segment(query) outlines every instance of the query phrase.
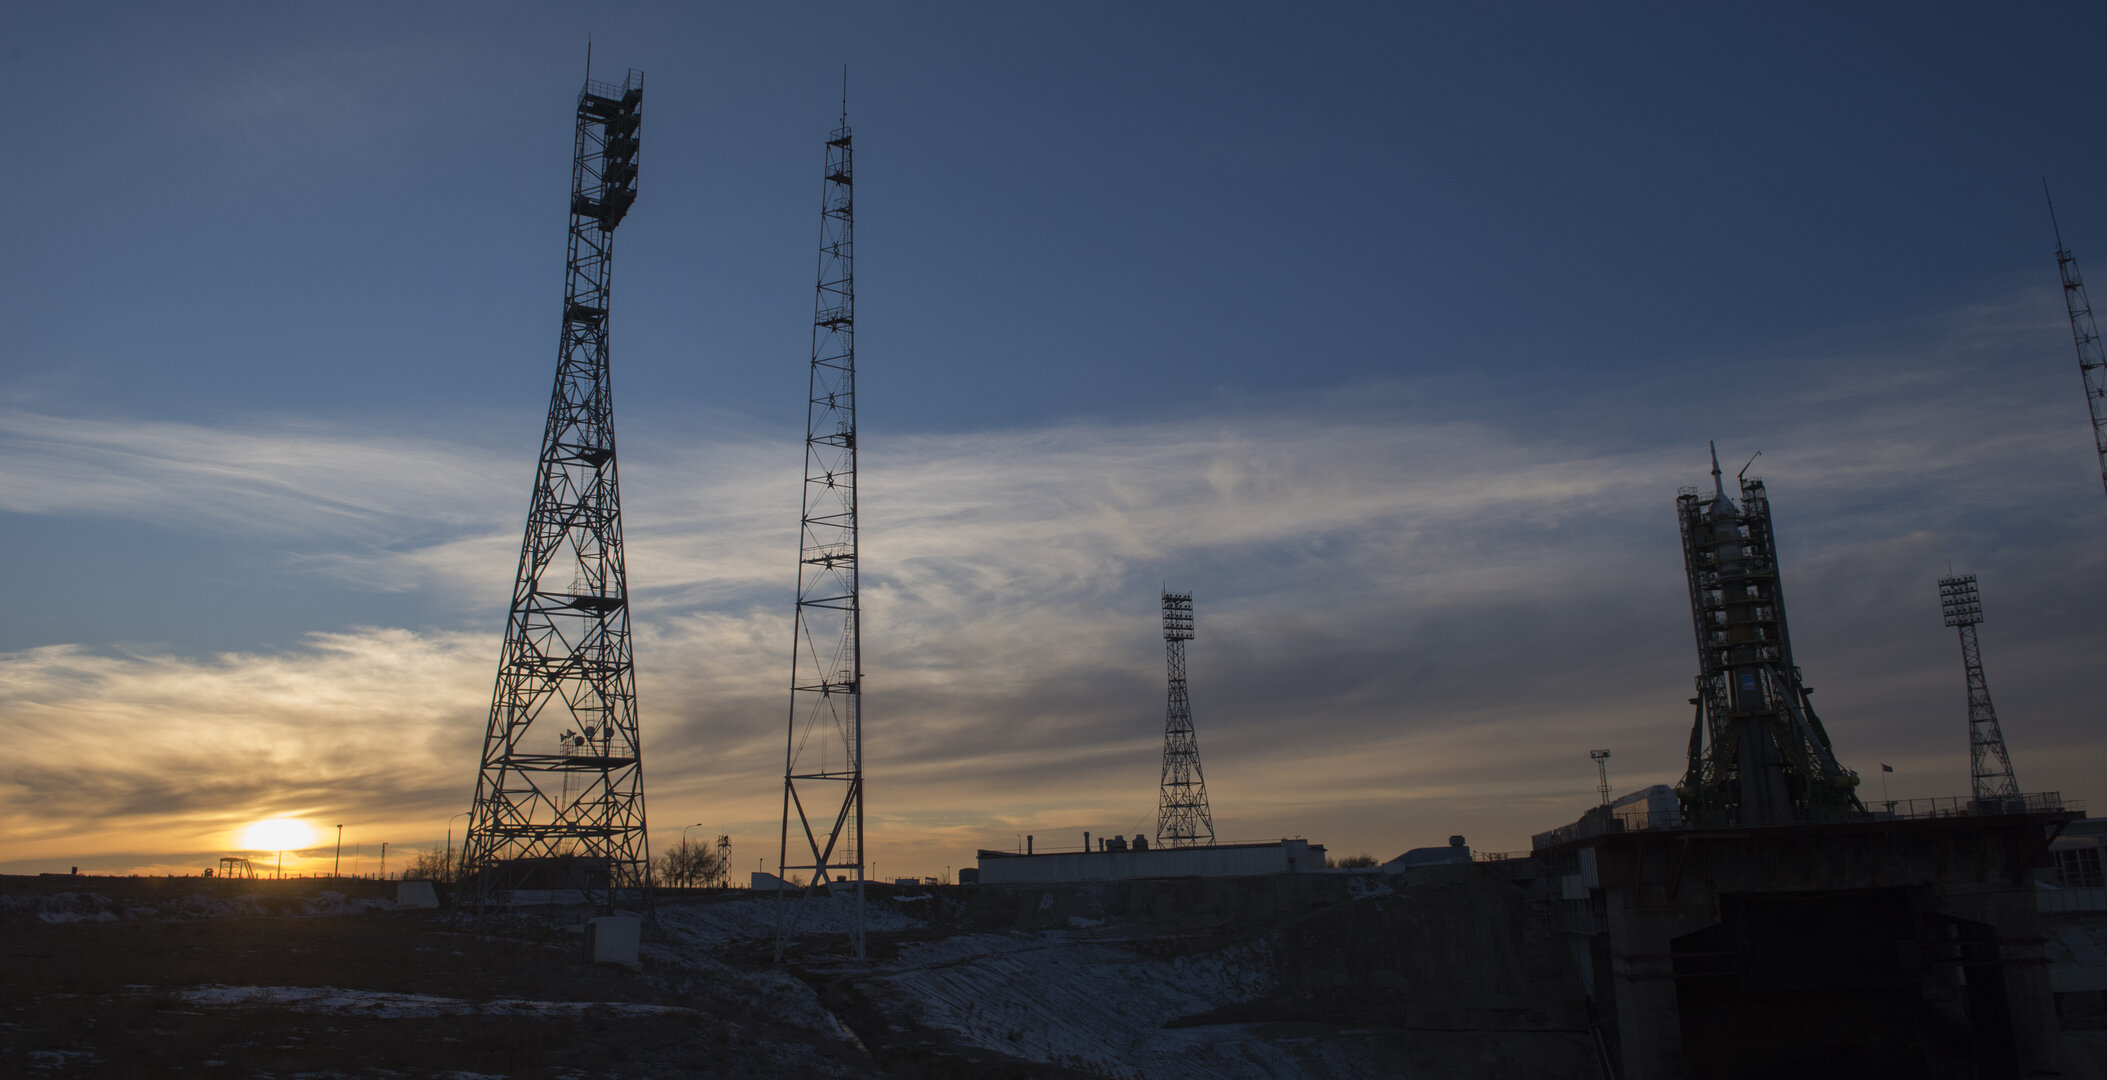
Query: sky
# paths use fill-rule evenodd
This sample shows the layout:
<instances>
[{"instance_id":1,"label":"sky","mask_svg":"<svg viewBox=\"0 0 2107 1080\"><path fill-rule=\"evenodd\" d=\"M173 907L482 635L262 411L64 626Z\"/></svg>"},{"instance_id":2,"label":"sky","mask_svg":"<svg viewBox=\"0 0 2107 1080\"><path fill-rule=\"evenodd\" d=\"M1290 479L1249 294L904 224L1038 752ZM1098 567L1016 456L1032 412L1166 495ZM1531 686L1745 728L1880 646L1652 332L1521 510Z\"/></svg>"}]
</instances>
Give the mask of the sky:
<instances>
[{"instance_id":1,"label":"sky","mask_svg":"<svg viewBox=\"0 0 2107 1080\"><path fill-rule=\"evenodd\" d=\"M1 134L0 534L9 573L0 658L0 871L190 872L257 847L254 822L291 817L315 830L287 870L327 870L340 823L347 869L444 843L468 807L558 341L573 109L590 39L595 74L645 71L640 198L617 234L610 335L651 843L727 833L741 874L777 847L822 143L840 118L844 64L857 149L867 808L874 877L955 873L980 849L1153 832L1164 703L1158 589L1195 593L1191 702L1218 837L1296 837L1385 858L1462 833L1476 849L1515 851L1592 803L1601 747L1619 792L1681 776L1696 662L1673 507L1678 487L1709 484L1707 444L1769 485L1797 656L1841 758L1875 799L1967 794L1966 687L1936 579L1979 575L1984 663L2021 787L2097 799L2107 754L2095 684L2107 638L2107 513L2041 188L2052 184L2065 243L2107 274L2107 70L2095 56L2107 13L2082 5L1335 4L1083 5L13 5L0 14Z\"/></svg>"}]
</instances>

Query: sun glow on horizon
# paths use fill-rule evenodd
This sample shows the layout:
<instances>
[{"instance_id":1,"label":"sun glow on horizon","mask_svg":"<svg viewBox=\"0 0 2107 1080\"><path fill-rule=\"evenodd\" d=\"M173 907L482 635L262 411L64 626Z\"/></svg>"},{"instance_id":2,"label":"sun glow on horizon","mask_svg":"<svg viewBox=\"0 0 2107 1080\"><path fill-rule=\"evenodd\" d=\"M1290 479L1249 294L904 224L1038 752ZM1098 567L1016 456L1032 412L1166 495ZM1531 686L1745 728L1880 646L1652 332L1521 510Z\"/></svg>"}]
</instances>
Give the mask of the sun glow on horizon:
<instances>
[{"instance_id":1,"label":"sun glow on horizon","mask_svg":"<svg viewBox=\"0 0 2107 1080\"><path fill-rule=\"evenodd\" d=\"M316 837L316 831L305 822L291 818L276 818L258 821L248 826L242 831L238 842L243 849L251 851L288 851L311 847Z\"/></svg>"}]
</instances>

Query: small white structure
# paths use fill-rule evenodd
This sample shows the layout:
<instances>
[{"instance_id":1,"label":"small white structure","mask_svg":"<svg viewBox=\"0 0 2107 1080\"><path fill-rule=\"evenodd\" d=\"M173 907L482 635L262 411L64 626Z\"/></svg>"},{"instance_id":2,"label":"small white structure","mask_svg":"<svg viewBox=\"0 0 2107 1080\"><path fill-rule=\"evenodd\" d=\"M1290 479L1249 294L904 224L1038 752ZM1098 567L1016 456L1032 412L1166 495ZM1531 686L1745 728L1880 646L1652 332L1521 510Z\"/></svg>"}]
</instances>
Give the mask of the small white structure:
<instances>
[{"instance_id":1,"label":"small white structure","mask_svg":"<svg viewBox=\"0 0 2107 1080\"><path fill-rule=\"evenodd\" d=\"M1684 824L1679 801L1672 788L1663 784L1656 784L1618 798L1611 804L1613 811L1626 830L1681 828Z\"/></svg>"},{"instance_id":2,"label":"small white structure","mask_svg":"<svg viewBox=\"0 0 2107 1080\"><path fill-rule=\"evenodd\" d=\"M398 908L407 909L415 908L436 909L439 905L434 885L430 880L407 880L398 883L396 904Z\"/></svg>"},{"instance_id":3,"label":"small white structure","mask_svg":"<svg viewBox=\"0 0 2107 1080\"><path fill-rule=\"evenodd\" d=\"M1029 854L981 849L978 853L979 883L985 884L1185 877L1229 877L1317 871L1325 868L1325 848L1299 838L1271 842L1180 847L1161 847L1041 852Z\"/></svg>"},{"instance_id":4,"label":"small white structure","mask_svg":"<svg viewBox=\"0 0 2107 1080\"><path fill-rule=\"evenodd\" d=\"M584 932L584 950L588 962L615 964L630 967L639 967L641 919L630 915L593 917L586 922Z\"/></svg>"},{"instance_id":5,"label":"small white structure","mask_svg":"<svg viewBox=\"0 0 2107 1080\"><path fill-rule=\"evenodd\" d=\"M771 892L791 890L797 888L790 885L777 875L756 871L751 874L751 889L758 891L767 891Z\"/></svg>"}]
</instances>

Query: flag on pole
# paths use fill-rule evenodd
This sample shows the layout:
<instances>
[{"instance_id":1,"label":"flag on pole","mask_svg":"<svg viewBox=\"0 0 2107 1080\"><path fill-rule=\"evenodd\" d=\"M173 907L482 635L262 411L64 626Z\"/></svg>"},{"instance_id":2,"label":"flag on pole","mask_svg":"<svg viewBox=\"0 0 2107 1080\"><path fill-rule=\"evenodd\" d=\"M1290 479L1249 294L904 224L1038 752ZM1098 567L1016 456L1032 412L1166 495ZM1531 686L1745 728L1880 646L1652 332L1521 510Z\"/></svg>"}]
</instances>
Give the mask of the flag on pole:
<instances>
[{"instance_id":1,"label":"flag on pole","mask_svg":"<svg viewBox=\"0 0 2107 1080\"><path fill-rule=\"evenodd\" d=\"M1885 763L1881 763L1881 769L1883 773L1892 773L1894 770L1892 766Z\"/></svg>"}]
</instances>

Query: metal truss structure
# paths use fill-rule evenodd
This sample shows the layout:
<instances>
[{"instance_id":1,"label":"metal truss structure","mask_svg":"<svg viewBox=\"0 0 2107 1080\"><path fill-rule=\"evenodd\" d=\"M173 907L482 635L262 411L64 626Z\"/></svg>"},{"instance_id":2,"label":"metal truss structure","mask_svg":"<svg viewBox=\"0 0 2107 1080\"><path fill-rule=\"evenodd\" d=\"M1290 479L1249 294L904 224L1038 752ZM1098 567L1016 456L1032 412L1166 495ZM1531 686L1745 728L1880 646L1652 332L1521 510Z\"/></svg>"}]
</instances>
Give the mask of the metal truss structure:
<instances>
[{"instance_id":1,"label":"metal truss structure","mask_svg":"<svg viewBox=\"0 0 2107 1080\"><path fill-rule=\"evenodd\" d=\"M1713 457L1714 496L1706 498L1693 488L1679 492L1677 503L1700 667L1686 774L1678 790L1686 819L1693 823L1754 825L1843 818L1864 813L1855 793L1856 775L1839 765L1791 652L1774 535L1763 481L1740 477L1740 506L1726 495L1714 448Z\"/></svg>"},{"instance_id":2,"label":"metal truss structure","mask_svg":"<svg viewBox=\"0 0 2107 1080\"><path fill-rule=\"evenodd\" d=\"M1945 625L1958 628L1966 676L1973 798L1983 807L2003 807L2017 802L2023 804L1982 668L1976 628L1983 620L1976 576L1972 574L1939 579L1939 592Z\"/></svg>"},{"instance_id":3,"label":"metal truss structure","mask_svg":"<svg viewBox=\"0 0 2107 1080\"><path fill-rule=\"evenodd\" d=\"M794 902L786 906L778 925L776 956L779 961L797 935L807 909L818 898L839 903L851 955L865 956L863 893L865 863L861 693L854 311L852 138L844 101L841 123L827 141L821 212L821 233L810 366L799 563L779 871L786 882L796 871L810 874Z\"/></svg>"},{"instance_id":4,"label":"metal truss structure","mask_svg":"<svg viewBox=\"0 0 2107 1080\"><path fill-rule=\"evenodd\" d=\"M2102 473L2103 486L2107 486L2107 352L2103 347L2076 259L2062 242L2051 199L2049 207L2057 244L2056 255L2083 383L2095 436L2096 449Z\"/></svg>"},{"instance_id":5,"label":"metal truss structure","mask_svg":"<svg viewBox=\"0 0 2107 1080\"><path fill-rule=\"evenodd\" d=\"M587 80L578 97L565 297L557 368L458 878L481 910L521 888L581 889L608 909L625 890L644 890L649 864L608 362L608 310L612 237L635 200L642 75L632 69L620 85Z\"/></svg>"},{"instance_id":6,"label":"metal truss structure","mask_svg":"<svg viewBox=\"0 0 2107 1080\"><path fill-rule=\"evenodd\" d=\"M1168 676L1168 703L1160 781L1159 814L1156 835L1158 845L1175 847L1214 844L1215 837L1188 697L1185 646L1194 636L1193 595L1164 591L1161 596Z\"/></svg>"}]
</instances>

